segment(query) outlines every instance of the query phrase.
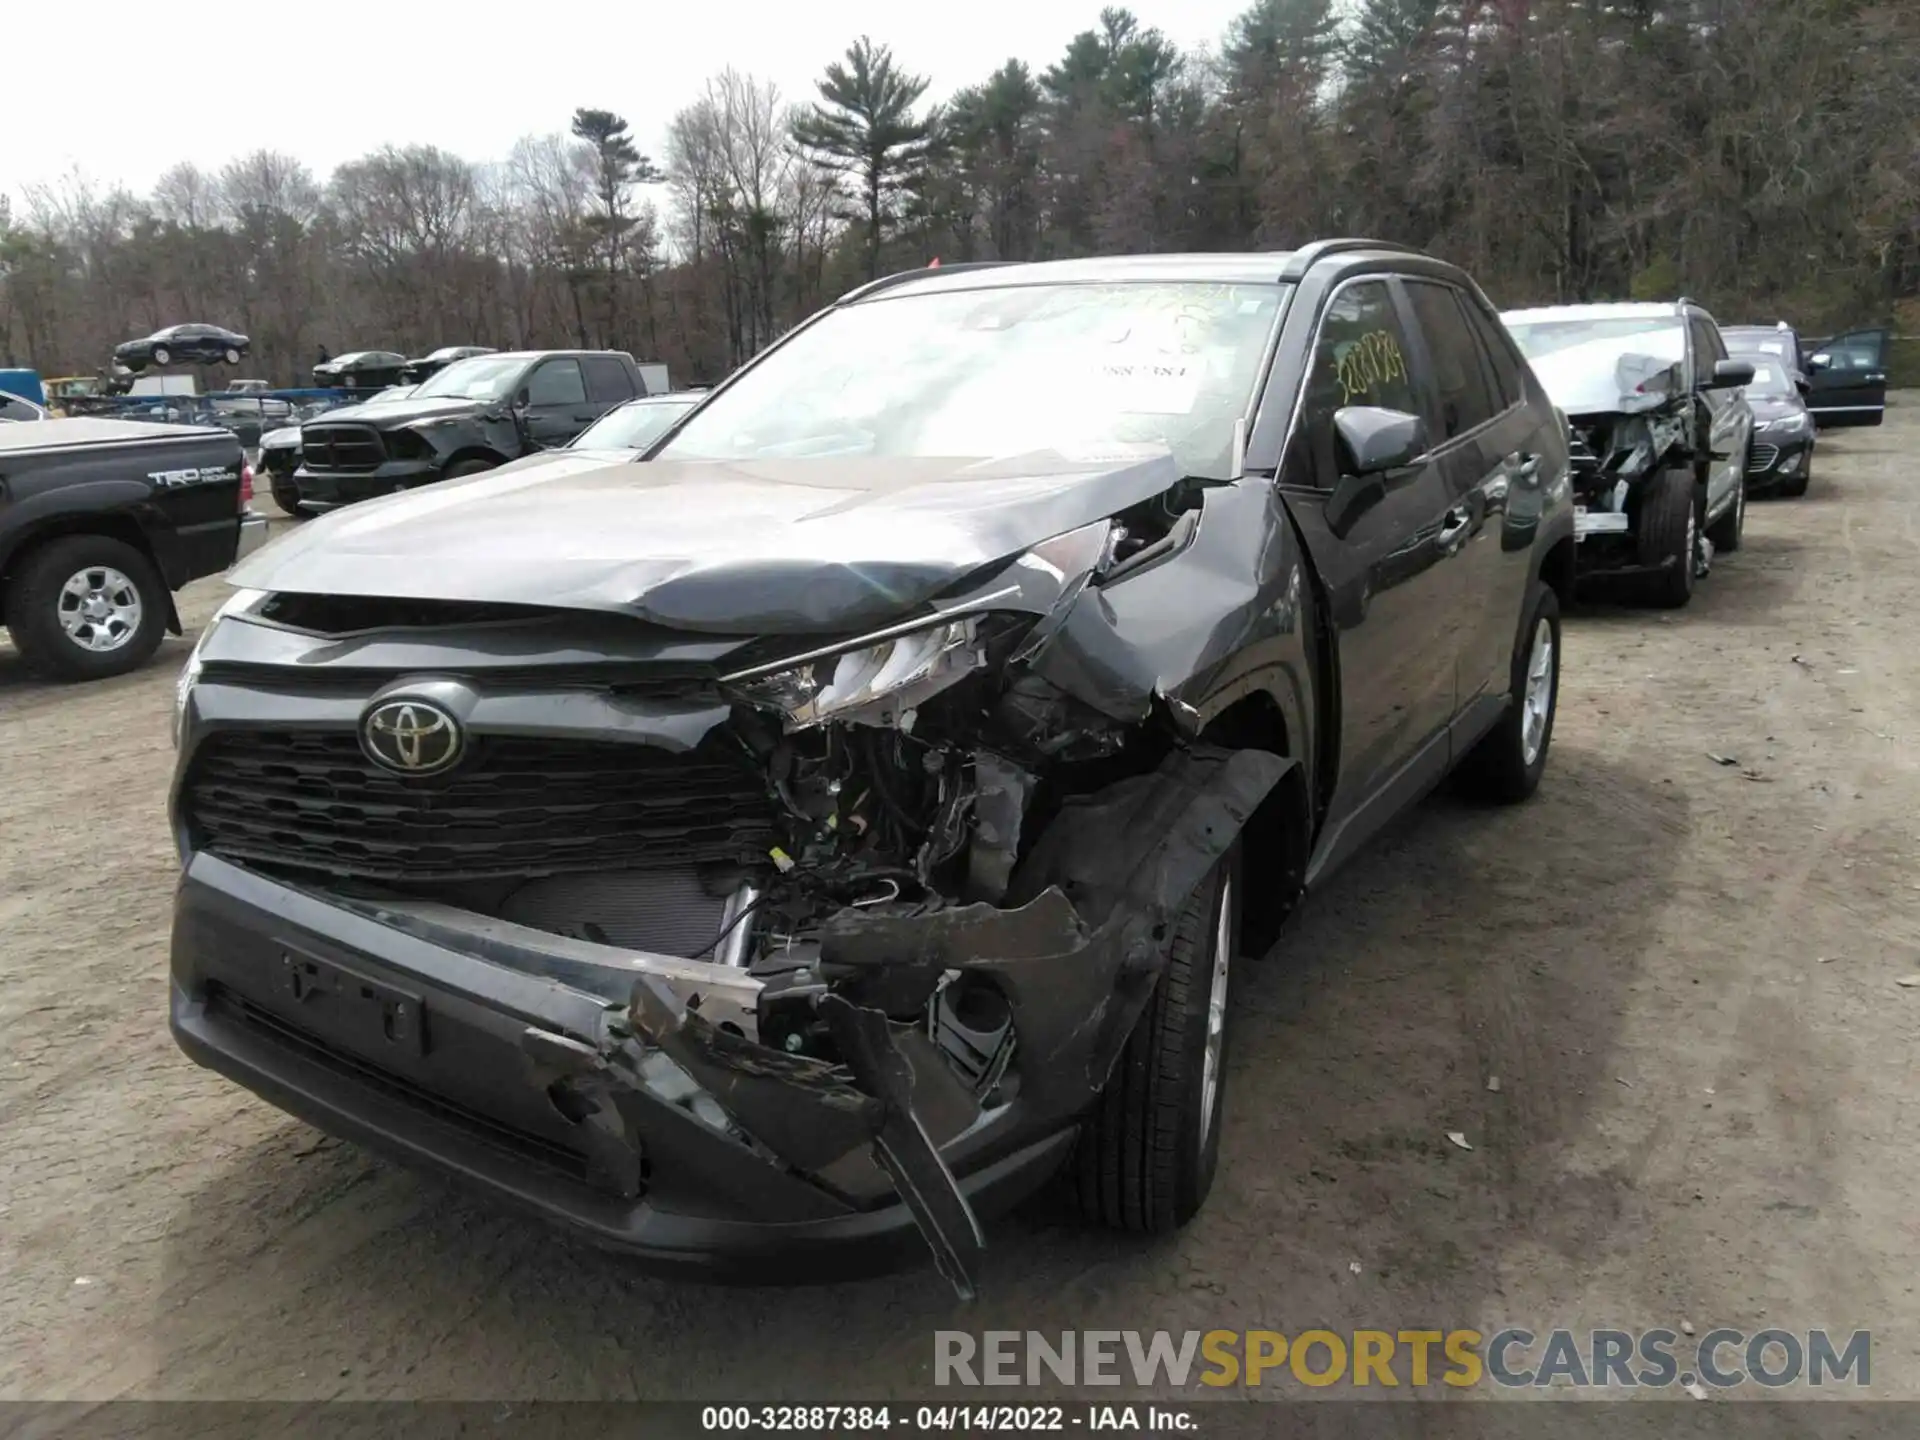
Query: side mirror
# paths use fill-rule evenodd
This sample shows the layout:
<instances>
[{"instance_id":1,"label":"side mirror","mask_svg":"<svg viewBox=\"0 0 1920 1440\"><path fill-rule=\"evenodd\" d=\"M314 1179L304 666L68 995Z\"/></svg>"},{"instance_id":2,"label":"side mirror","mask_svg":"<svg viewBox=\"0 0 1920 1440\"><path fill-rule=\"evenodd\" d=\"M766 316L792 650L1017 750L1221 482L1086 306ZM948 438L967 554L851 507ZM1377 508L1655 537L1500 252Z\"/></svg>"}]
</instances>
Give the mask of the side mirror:
<instances>
[{"instance_id":1,"label":"side mirror","mask_svg":"<svg viewBox=\"0 0 1920 1440\"><path fill-rule=\"evenodd\" d=\"M511 404L517 410L525 410L530 405L530 392L528 388L522 387L514 395Z\"/></svg>"},{"instance_id":2,"label":"side mirror","mask_svg":"<svg viewBox=\"0 0 1920 1440\"><path fill-rule=\"evenodd\" d=\"M1348 406L1335 412L1333 420L1342 475L1325 505L1325 519L1332 534L1342 538L1363 512L1384 498L1387 488L1386 477L1393 471L1407 467L1428 450L1425 420L1409 413L1380 407Z\"/></svg>"},{"instance_id":3,"label":"side mirror","mask_svg":"<svg viewBox=\"0 0 1920 1440\"><path fill-rule=\"evenodd\" d=\"M1700 388L1707 390L1719 390L1739 388L1751 384L1755 376L1755 368L1751 362L1740 360L1724 359L1716 362L1710 377Z\"/></svg>"},{"instance_id":4,"label":"side mirror","mask_svg":"<svg viewBox=\"0 0 1920 1440\"><path fill-rule=\"evenodd\" d=\"M1359 476L1378 475L1407 466L1428 449L1425 421L1420 417L1403 411L1369 406L1347 406L1336 411L1333 418L1343 472Z\"/></svg>"},{"instance_id":5,"label":"side mirror","mask_svg":"<svg viewBox=\"0 0 1920 1440\"><path fill-rule=\"evenodd\" d=\"M1808 359L1808 371L1817 371L1829 368L1831 364L1831 355L1825 351L1815 354Z\"/></svg>"}]
</instances>

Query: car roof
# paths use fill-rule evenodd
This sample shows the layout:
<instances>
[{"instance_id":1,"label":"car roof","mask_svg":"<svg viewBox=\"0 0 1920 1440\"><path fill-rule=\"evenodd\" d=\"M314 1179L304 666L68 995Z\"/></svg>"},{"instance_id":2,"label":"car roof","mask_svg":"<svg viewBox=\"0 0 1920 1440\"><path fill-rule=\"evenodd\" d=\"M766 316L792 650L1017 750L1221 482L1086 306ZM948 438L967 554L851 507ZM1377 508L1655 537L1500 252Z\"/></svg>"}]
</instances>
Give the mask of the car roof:
<instances>
[{"instance_id":1,"label":"car roof","mask_svg":"<svg viewBox=\"0 0 1920 1440\"><path fill-rule=\"evenodd\" d=\"M1592 303L1533 307L1500 312L1504 323L1528 323L1548 319L1580 319L1681 318L1685 302L1638 302Z\"/></svg>"}]
</instances>

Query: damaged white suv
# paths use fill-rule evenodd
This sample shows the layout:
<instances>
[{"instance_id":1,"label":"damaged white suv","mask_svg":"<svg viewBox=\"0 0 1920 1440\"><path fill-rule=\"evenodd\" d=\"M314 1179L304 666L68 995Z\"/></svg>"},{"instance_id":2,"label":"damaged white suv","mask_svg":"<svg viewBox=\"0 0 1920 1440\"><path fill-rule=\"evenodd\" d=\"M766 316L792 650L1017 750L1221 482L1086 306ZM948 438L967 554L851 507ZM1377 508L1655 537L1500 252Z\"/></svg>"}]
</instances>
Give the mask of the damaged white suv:
<instances>
[{"instance_id":1,"label":"damaged white suv","mask_svg":"<svg viewBox=\"0 0 1920 1440\"><path fill-rule=\"evenodd\" d=\"M1695 579L1706 573L1716 549L1734 551L1740 546L1746 498L1744 476L1754 420L1743 389L1755 376L1752 363L1732 359L1712 315L1689 299L1675 302L1574 305L1508 311L1501 318L1550 396L1570 422L1575 497L1578 574L1630 575L1654 604L1677 608L1689 602Z\"/></svg>"}]
</instances>

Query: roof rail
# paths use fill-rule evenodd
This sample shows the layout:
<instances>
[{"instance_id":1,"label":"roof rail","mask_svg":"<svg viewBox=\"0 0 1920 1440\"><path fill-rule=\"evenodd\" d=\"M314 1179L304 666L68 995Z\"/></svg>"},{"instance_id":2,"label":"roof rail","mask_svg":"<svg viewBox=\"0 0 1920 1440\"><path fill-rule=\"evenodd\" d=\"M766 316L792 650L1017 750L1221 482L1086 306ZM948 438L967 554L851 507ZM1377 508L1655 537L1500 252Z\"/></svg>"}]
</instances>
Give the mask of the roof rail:
<instances>
[{"instance_id":1,"label":"roof rail","mask_svg":"<svg viewBox=\"0 0 1920 1440\"><path fill-rule=\"evenodd\" d=\"M1302 246L1291 253L1282 268L1280 281L1298 283L1313 265L1334 254L1365 250L1381 250L1405 254L1420 255L1425 253L1415 248L1395 242L1366 238L1348 237L1312 242Z\"/></svg>"},{"instance_id":2,"label":"roof rail","mask_svg":"<svg viewBox=\"0 0 1920 1440\"><path fill-rule=\"evenodd\" d=\"M970 262L943 263L937 266L927 266L899 272L878 278L843 295L835 304L845 304L874 294L913 279L991 268L1001 268L1022 263L1015 261L976 261Z\"/></svg>"}]
</instances>

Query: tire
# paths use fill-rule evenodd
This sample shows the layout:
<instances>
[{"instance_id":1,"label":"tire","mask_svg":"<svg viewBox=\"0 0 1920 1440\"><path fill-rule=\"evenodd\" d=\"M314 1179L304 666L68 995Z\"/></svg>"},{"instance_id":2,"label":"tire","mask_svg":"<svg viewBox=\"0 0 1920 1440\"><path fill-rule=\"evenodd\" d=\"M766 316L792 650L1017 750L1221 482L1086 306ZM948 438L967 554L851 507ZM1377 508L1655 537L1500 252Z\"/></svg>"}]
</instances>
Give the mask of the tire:
<instances>
[{"instance_id":1,"label":"tire","mask_svg":"<svg viewBox=\"0 0 1920 1440\"><path fill-rule=\"evenodd\" d=\"M172 357L171 352L164 347L156 347L152 353L153 363L158 366L166 366L171 363Z\"/></svg>"},{"instance_id":2,"label":"tire","mask_svg":"<svg viewBox=\"0 0 1920 1440\"><path fill-rule=\"evenodd\" d=\"M166 621L166 590L156 570L143 554L124 542L106 536L78 535L56 540L29 555L17 569L6 593L6 613L13 640L28 668L49 679L74 681L98 679L130 672L146 662L160 645ZM73 618L74 609L94 608L95 618ZM84 587L85 595L68 590L72 582Z\"/></svg>"},{"instance_id":3,"label":"tire","mask_svg":"<svg viewBox=\"0 0 1920 1440\"><path fill-rule=\"evenodd\" d=\"M303 520L312 517L299 508L299 490L297 484L290 481L274 481L271 486L272 496L277 506L294 519Z\"/></svg>"},{"instance_id":4,"label":"tire","mask_svg":"<svg viewBox=\"0 0 1920 1440\"><path fill-rule=\"evenodd\" d=\"M1664 608L1682 608L1690 602L1693 593L1695 556L1698 549L1699 513L1694 476L1688 469L1669 469L1660 475L1642 503L1639 516L1638 552L1641 563L1649 565L1666 564L1666 568L1645 578L1644 593L1649 603Z\"/></svg>"},{"instance_id":5,"label":"tire","mask_svg":"<svg viewBox=\"0 0 1920 1440\"><path fill-rule=\"evenodd\" d=\"M1204 1205L1217 1169L1223 1103L1230 971L1238 955L1241 894L1237 847L1207 877L1175 920L1168 961L1100 1097L1083 1126L1069 1170L1073 1199L1084 1221L1131 1233L1164 1234L1186 1224ZM1219 1007L1210 1084L1206 1061L1217 974Z\"/></svg>"},{"instance_id":6,"label":"tire","mask_svg":"<svg viewBox=\"0 0 1920 1440\"><path fill-rule=\"evenodd\" d=\"M1556 716L1560 658L1562 654L1560 612L1556 593L1543 583L1536 583L1528 614L1511 660L1510 687L1511 703L1499 722L1478 741L1461 765L1460 774L1464 788L1473 798L1496 804L1516 804L1534 795L1546 766Z\"/></svg>"},{"instance_id":7,"label":"tire","mask_svg":"<svg viewBox=\"0 0 1920 1440\"><path fill-rule=\"evenodd\" d=\"M456 479L483 472L496 468L496 462L478 458L460 461L450 466L441 478L447 480Z\"/></svg>"},{"instance_id":8,"label":"tire","mask_svg":"<svg viewBox=\"0 0 1920 1440\"><path fill-rule=\"evenodd\" d=\"M1707 529L1707 534L1717 552L1736 552L1741 546L1747 496L1743 462L1741 475L1736 484L1734 501L1727 511Z\"/></svg>"},{"instance_id":9,"label":"tire","mask_svg":"<svg viewBox=\"0 0 1920 1440\"><path fill-rule=\"evenodd\" d=\"M227 348L224 353L225 362L230 366L237 366L241 358L239 351L232 348Z\"/></svg>"}]
</instances>

